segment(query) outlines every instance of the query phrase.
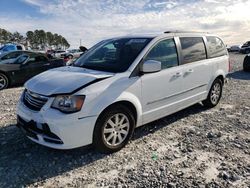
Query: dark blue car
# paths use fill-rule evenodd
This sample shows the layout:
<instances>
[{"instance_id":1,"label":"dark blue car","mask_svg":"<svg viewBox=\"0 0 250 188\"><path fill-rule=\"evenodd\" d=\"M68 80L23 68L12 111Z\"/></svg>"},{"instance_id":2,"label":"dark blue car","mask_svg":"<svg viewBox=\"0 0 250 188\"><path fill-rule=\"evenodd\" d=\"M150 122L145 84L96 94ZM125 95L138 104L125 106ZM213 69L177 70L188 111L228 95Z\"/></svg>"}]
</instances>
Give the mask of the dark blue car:
<instances>
[{"instance_id":1,"label":"dark blue car","mask_svg":"<svg viewBox=\"0 0 250 188\"><path fill-rule=\"evenodd\" d=\"M24 50L22 46L21 45L11 44L7 44L1 47L0 48L0 55L7 52L20 50Z\"/></svg>"}]
</instances>

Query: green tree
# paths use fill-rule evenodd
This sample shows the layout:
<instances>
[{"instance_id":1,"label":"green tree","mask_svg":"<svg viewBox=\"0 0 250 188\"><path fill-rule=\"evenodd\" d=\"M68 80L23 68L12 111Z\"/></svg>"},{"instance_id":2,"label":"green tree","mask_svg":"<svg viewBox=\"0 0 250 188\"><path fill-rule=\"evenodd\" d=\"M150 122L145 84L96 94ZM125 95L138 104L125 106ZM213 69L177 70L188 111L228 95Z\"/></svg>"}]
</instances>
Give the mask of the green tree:
<instances>
[{"instance_id":1,"label":"green tree","mask_svg":"<svg viewBox=\"0 0 250 188\"><path fill-rule=\"evenodd\" d=\"M48 45L48 46L52 46L53 44L54 37L52 33L50 32L46 32L46 37L47 41L46 41Z\"/></svg>"},{"instance_id":2,"label":"green tree","mask_svg":"<svg viewBox=\"0 0 250 188\"><path fill-rule=\"evenodd\" d=\"M65 48L69 48L70 46L70 45L67 40L63 37L62 40L62 44L64 47Z\"/></svg>"},{"instance_id":3,"label":"green tree","mask_svg":"<svg viewBox=\"0 0 250 188\"><path fill-rule=\"evenodd\" d=\"M53 36L54 40L53 41L53 45L56 46L57 49L59 45L59 35L55 33Z\"/></svg>"},{"instance_id":4,"label":"green tree","mask_svg":"<svg viewBox=\"0 0 250 188\"><path fill-rule=\"evenodd\" d=\"M18 32L17 31L12 34L12 33L4 29L1 29L0 27L0 44L11 42L23 43L24 45L28 45L28 41L31 46L31 47L36 49L40 48L44 49L47 46L51 47L53 46L56 48L68 48L71 46L70 45L66 39L63 36L56 33L54 34L51 32L46 32L43 30L27 31L25 37Z\"/></svg>"},{"instance_id":5,"label":"green tree","mask_svg":"<svg viewBox=\"0 0 250 188\"><path fill-rule=\"evenodd\" d=\"M24 38L20 33L16 31L16 32L13 33L11 37L11 41L14 42L20 43Z\"/></svg>"},{"instance_id":6,"label":"green tree","mask_svg":"<svg viewBox=\"0 0 250 188\"><path fill-rule=\"evenodd\" d=\"M44 49L44 48L46 44L46 34L44 30L39 30L38 33L38 41L40 42L38 42L41 48Z\"/></svg>"},{"instance_id":7,"label":"green tree","mask_svg":"<svg viewBox=\"0 0 250 188\"><path fill-rule=\"evenodd\" d=\"M4 29L0 29L0 42L2 43L6 43L11 41L12 34L6 30Z\"/></svg>"},{"instance_id":8,"label":"green tree","mask_svg":"<svg viewBox=\"0 0 250 188\"><path fill-rule=\"evenodd\" d=\"M33 48L34 42L34 32L32 31L28 31L26 34L27 39L29 42L32 48Z\"/></svg>"},{"instance_id":9,"label":"green tree","mask_svg":"<svg viewBox=\"0 0 250 188\"><path fill-rule=\"evenodd\" d=\"M36 50L38 48L39 44L39 30L35 30L34 33L33 41L34 39L33 44L35 46L33 46Z\"/></svg>"}]
</instances>

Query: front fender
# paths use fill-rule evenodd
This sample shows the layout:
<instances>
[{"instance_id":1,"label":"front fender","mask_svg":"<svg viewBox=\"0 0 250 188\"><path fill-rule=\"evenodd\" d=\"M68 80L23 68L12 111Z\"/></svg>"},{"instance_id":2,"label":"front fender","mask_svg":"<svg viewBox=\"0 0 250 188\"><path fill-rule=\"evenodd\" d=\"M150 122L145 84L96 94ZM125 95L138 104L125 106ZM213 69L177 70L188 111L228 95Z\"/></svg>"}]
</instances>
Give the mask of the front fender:
<instances>
[{"instance_id":1,"label":"front fender","mask_svg":"<svg viewBox=\"0 0 250 188\"><path fill-rule=\"evenodd\" d=\"M141 82L140 78L134 78L136 79L128 78L122 78L114 81L109 81L108 79L101 82L97 83L90 88L86 89L88 90L86 95L88 99L88 101L86 101L86 108L83 108L83 115L89 116L90 115L95 115L99 116L106 108L115 103L123 101L129 102L135 107L137 115L137 126L141 125L142 106L140 101L141 95Z\"/></svg>"}]
</instances>

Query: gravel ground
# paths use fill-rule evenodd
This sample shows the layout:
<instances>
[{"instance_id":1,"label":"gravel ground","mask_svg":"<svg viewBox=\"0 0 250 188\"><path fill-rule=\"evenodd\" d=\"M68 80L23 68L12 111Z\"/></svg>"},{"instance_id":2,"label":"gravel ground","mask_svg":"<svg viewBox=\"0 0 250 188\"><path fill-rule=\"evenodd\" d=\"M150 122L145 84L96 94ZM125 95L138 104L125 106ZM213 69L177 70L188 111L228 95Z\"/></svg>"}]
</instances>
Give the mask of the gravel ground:
<instances>
[{"instance_id":1,"label":"gravel ground","mask_svg":"<svg viewBox=\"0 0 250 188\"><path fill-rule=\"evenodd\" d=\"M28 140L15 125L16 120L15 111L15 106L23 87L11 88L0 92L0 187L93 187L238 187L250 187L250 73L241 72L244 55L230 54L233 70L224 89L224 93L220 104L212 109L207 109L198 104L172 115L138 128L131 142L122 150L114 154L106 155L97 153L90 148L82 148L65 151L58 151L38 145Z\"/></svg>"}]
</instances>

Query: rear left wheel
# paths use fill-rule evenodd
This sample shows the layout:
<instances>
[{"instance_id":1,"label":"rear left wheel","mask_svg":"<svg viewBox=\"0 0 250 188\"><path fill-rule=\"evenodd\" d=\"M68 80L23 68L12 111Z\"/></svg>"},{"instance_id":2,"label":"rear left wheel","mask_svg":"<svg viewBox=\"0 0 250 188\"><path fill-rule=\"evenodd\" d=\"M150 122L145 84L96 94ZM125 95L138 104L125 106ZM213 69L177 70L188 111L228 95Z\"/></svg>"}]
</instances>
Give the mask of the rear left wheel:
<instances>
[{"instance_id":1,"label":"rear left wheel","mask_svg":"<svg viewBox=\"0 0 250 188\"><path fill-rule=\"evenodd\" d=\"M7 76L2 73L0 73L0 90L4 89L8 87L9 81L7 77Z\"/></svg>"},{"instance_id":2,"label":"rear left wheel","mask_svg":"<svg viewBox=\"0 0 250 188\"><path fill-rule=\"evenodd\" d=\"M210 90L206 100L202 101L203 105L207 107L211 108L217 105L219 102L222 95L222 93L223 83L221 79L217 78L213 83Z\"/></svg>"},{"instance_id":3,"label":"rear left wheel","mask_svg":"<svg viewBox=\"0 0 250 188\"><path fill-rule=\"evenodd\" d=\"M125 146L131 137L133 133L135 125L135 119L131 111L126 106L122 105L116 105L106 110L98 119L94 130L93 143L94 146L97 150L98 151L102 153L110 153L115 152L119 150Z\"/></svg>"}]
</instances>

